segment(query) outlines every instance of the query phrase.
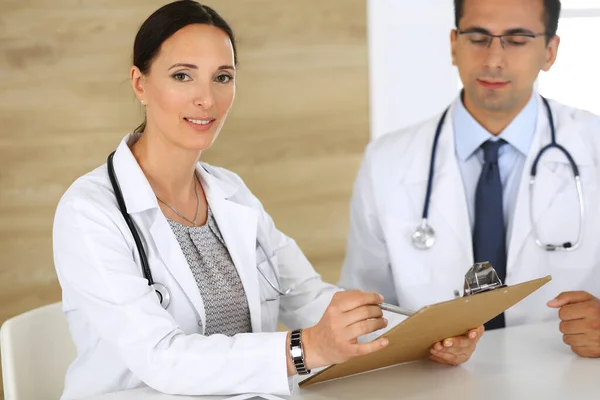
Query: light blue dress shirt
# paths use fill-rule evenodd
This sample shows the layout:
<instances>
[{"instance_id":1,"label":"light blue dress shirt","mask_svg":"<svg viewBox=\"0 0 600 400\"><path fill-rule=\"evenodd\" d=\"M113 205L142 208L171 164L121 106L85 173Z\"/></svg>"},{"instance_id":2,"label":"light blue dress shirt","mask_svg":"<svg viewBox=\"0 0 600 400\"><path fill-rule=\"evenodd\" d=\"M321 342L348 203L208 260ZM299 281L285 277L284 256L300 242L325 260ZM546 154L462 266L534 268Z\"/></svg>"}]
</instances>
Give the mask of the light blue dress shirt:
<instances>
[{"instance_id":1,"label":"light blue dress shirt","mask_svg":"<svg viewBox=\"0 0 600 400\"><path fill-rule=\"evenodd\" d=\"M504 219L507 235L507 246L510 241L513 217L524 164L536 130L538 114L538 96L534 93L525 107L518 115L498 136L494 136L478 123L467 110L461 100L457 101L456 106L453 110L453 124L455 144L455 151L461 174L467 202L470 221L471 231L473 230L475 215L475 198L477 185L484 161L483 150L479 147L487 140L498 140L502 139L508 143L500 147L498 157L499 168L503 189L503 209Z\"/></svg>"}]
</instances>

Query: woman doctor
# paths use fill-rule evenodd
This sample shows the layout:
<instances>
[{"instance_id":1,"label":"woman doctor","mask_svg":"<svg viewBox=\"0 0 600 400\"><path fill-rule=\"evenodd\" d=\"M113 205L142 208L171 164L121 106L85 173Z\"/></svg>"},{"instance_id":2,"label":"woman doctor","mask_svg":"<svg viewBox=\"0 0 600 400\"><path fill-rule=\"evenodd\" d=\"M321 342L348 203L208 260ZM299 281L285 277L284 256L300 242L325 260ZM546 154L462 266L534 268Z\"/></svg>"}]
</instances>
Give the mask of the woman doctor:
<instances>
[{"instance_id":1,"label":"woman doctor","mask_svg":"<svg viewBox=\"0 0 600 400\"><path fill-rule=\"evenodd\" d=\"M141 257L132 232L120 210L106 164L76 180L63 196L56 211L53 238L55 266L63 292L63 307L78 354L67 373L63 398L68 399L149 386L164 393L198 395L256 392L288 394L291 390L288 377L386 347L387 339L359 343L356 338L384 328L388 321L382 317L380 294L355 291L344 292L322 281L294 241L277 230L268 214L236 174L197 161L201 152L211 146L219 133L234 99L236 70L234 37L229 26L214 10L193 1L179 1L160 8L143 23L135 39L131 83L137 98L146 108L146 122L122 140L110 162L126 211L138 233L155 284L153 288L143 274ZM275 331L278 320L294 330L295 334Z\"/></svg>"}]
</instances>

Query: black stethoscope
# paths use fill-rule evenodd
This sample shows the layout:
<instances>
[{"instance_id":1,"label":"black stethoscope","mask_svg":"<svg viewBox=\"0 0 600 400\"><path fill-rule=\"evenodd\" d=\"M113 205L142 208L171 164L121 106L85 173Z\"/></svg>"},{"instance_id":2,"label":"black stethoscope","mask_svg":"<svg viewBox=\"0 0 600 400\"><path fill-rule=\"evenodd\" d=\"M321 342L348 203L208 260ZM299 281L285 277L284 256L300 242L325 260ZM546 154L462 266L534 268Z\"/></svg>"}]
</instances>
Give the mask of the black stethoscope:
<instances>
[{"instance_id":1,"label":"black stethoscope","mask_svg":"<svg viewBox=\"0 0 600 400\"><path fill-rule=\"evenodd\" d=\"M529 203L531 224L533 229L536 244L540 247L547 251L572 251L576 249L580 246L583 233L584 210L583 193L579 170L571 154L563 147L556 142L556 135L554 121L552 111L546 98L542 97L543 102L547 111L549 123L551 131L551 142L540 150L533 162L530 174L529 190L530 196ZM567 242L559 245L551 244L544 244L539 238L536 226L533 220L533 195L538 163L544 153L548 150L553 148L562 152L568 160L574 175L579 205L580 222L578 238L575 243ZM426 250L431 249L434 245L436 238L435 232L428 221L428 214L433 182L434 171L437 146L443 125L450 108L447 108L443 114L438 124L433 142L425 200L423 210L421 223L412 235L411 239L414 247L421 250Z\"/></svg>"},{"instance_id":2,"label":"black stethoscope","mask_svg":"<svg viewBox=\"0 0 600 400\"><path fill-rule=\"evenodd\" d=\"M149 265L146 253L143 246L140 236L131 217L127 212L126 206L122 192L114 170L113 159L115 153L114 151L108 156L107 163L108 175L116 197L119 208L133 236L139 255L144 278L148 280L148 285L153 287L158 297L161 306L165 309L169 306L171 299L171 294L168 288L164 285L154 281ZM291 287L282 292L279 279L274 264L259 239L257 239L257 247L261 248L275 277L277 284L273 283L265 273L259 268L257 268L259 272L276 293L275 297L267 298L266 301L274 301L279 299L279 297L288 295L292 291Z\"/></svg>"}]
</instances>

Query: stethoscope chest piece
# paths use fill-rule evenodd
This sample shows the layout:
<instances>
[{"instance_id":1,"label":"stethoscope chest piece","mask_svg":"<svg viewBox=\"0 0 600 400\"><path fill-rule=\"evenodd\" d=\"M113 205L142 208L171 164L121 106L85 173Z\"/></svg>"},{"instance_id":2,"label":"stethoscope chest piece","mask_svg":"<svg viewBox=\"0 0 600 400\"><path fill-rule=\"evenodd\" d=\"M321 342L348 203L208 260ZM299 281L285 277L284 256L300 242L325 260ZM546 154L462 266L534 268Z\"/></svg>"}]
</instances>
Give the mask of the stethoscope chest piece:
<instances>
[{"instance_id":1,"label":"stethoscope chest piece","mask_svg":"<svg viewBox=\"0 0 600 400\"><path fill-rule=\"evenodd\" d=\"M426 250L430 249L434 246L436 238L435 232L431 226L427 222L427 220L423 220L421 224L415 231L412 235L412 242L415 248L422 250Z\"/></svg>"},{"instance_id":2,"label":"stethoscope chest piece","mask_svg":"<svg viewBox=\"0 0 600 400\"><path fill-rule=\"evenodd\" d=\"M154 282L153 287L159 299L160 304L165 310L169 306L171 298L171 296L170 292L167 288L167 287L160 283Z\"/></svg>"}]
</instances>

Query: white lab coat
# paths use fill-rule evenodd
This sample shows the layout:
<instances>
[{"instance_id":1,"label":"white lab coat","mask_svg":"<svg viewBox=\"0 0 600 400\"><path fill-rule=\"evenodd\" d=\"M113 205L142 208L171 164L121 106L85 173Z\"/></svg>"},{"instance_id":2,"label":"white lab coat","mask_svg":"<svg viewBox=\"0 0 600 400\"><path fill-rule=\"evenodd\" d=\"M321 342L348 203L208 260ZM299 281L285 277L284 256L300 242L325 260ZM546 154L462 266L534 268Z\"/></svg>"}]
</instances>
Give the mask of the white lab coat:
<instances>
[{"instance_id":1,"label":"white lab coat","mask_svg":"<svg viewBox=\"0 0 600 400\"><path fill-rule=\"evenodd\" d=\"M165 285L171 292L171 303L166 311L160 306L156 295L142 275L139 257L133 238L120 212L104 165L77 180L61 198L56 212L53 236L55 266L63 292L63 306L78 353L67 374L63 399L80 398L96 394L147 386L169 394L222 394L256 392L290 394L292 380L287 378L286 357L286 332L275 332L278 319L291 329L312 326L318 322L337 288L322 281L295 242L276 229L270 217L238 176L226 170L199 163L196 168L210 206L245 289L251 317L252 333L227 337L223 335L202 336L206 320L203 301L189 266L147 180L128 147L126 137L115 152L114 165L127 207L143 239L154 280ZM256 270L261 269L275 282L274 272L257 244L257 233L277 269L282 288L294 287L291 294L277 301L265 302L276 293Z\"/></svg>"},{"instance_id":2,"label":"white lab coat","mask_svg":"<svg viewBox=\"0 0 600 400\"><path fill-rule=\"evenodd\" d=\"M455 153L452 110L448 114L438 145L429 217L429 224L435 229L437 241L431 250L418 250L411 244L411 236L420 223L427 184L432 142L441 114L422 124L382 136L369 144L356 180L351 203L351 217L346 256L339 285L345 288L357 288L380 291L389 302L416 310L426 305L453 299L455 289L462 295L465 272L473 265L472 236L464 189ZM510 285L551 275L551 282L507 311L505 315L508 326L557 318L557 311L547 307L545 303L563 291L584 290L600 298L600 117L550 101L557 132L557 142L569 151L579 167L583 186L585 209L583 246L572 252L548 252L536 246L530 221L529 175L533 160L541 148L550 142L550 129L546 110L540 98L537 128L525 165L520 183L511 239L508 248L506 284ZM545 153L538 166L533 212L542 241L556 243L576 240L579 228L579 209L572 171L564 156L555 149Z\"/></svg>"}]
</instances>

